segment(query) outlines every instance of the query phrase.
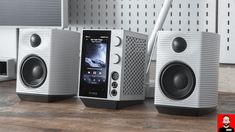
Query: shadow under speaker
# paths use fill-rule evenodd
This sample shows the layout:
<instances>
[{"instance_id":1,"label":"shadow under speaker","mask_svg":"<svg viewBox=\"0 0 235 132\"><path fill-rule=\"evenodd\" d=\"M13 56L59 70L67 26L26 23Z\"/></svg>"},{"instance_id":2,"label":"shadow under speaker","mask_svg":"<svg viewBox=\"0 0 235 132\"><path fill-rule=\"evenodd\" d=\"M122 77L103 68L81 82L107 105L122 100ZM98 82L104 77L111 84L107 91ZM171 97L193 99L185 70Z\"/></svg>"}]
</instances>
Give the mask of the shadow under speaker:
<instances>
[{"instance_id":1,"label":"shadow under speaker","mask_svg":"<svg viewBox=\"0 0 235 132\"><path fill-rule=\"evenodd\" d=\"M207 114L216 110L218 97L218 79L219 57L219 51L220 37L218 34L203 32L181 32L161 31L158 35L157 51L156 70L155 102L156 107L160 113L174 114L181 115L200 115Z\"/></svg>"},{"instance_id":2,"label":"shadow under speaker","mask_svg":"<svg viewBox=\"0 0 235 132\"><path fill-rule=\"evenodd\" d=\"M67 31L52 29L25 29L21 30L20 29L19 46L17 78L17 93L19 97L23 100L29 101L50 102L66 99L77 95L78 83L78 77L79 57L78 59L79 52L80 34L75 32Z\"/></svg>"},{"instance_id":3,"label":"shadow under speaker","mask_svg":"<svg viewBox=\"0 0 235 132\"><path fill-rule=\"evenodd\" d=\"M147 62L146 58L147 46L148 37L145 35L128 31L122 30L83 30L81 49L81 61L79 89L79 96L85 105L89 107L95 107L104 108L117 109L125 107L136 104L142 103L145 98L145 86L144 88L146 66Z\"/></svg>"}]
</instances>

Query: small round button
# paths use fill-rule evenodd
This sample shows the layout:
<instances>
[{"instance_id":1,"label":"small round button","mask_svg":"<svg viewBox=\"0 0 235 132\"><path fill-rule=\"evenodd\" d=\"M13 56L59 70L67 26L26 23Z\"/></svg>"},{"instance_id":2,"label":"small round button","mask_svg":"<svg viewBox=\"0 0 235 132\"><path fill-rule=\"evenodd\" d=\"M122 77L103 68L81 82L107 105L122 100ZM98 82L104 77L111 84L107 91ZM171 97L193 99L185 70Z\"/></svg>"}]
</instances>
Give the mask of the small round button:
<instances>
[{"instance_id":1,"label":"small round button","mask_svg":"<svg viewBox=\"0 0 235 132\"><path fill-rule=\"evenodd\" d=\"M41 43L41 39L39 35L37 34L33 34L30 39L31 46L34 47L38 47Z\"/></svg>"},{"instance_id":2,"label":"small round button","mask_svg":"<svg viewBox=\"0 0 235 132\"><path fill-rule=\"evenodd\" d=\"M117 91L116 90L112 90L111 92L112 96L116 96L117 95Z\"/></svg>"},{"instance_id":3,"label":"small round button","mask_svg":"<svg viewBox=\"0 0 235 132\"><path fill-rule=\"evenodd\" d=\"M113 56L112 54L112 60L113 64L118 64L120 62L121 58L118 54L114 54Z\"/></svg>"},{"instance_id":4,"label":"small round button","mask_svg":"<svg viewBox=\"0 0 235 132\"><path fill-rule=\"evenodd\" d=\"M114 80L118 80L119 78L119 74L117 72L113 72L112 75L112 79Z\"/></svg>"},{"instance_id":5,"label":"small round button","mask_svg":"<svg viewBox=\"0 0 235 132\"><path fill-rule=\"evenodd\" d=\"M120 46L122 42L122 39L118 36L115 37L114 46L116 47Z\"/></svg>"},{"instance_id":6,"label":"small round button","mask_svg":"<svg viewBox=\"0 0 235 132\"><path fill-rule=\"evenodd\" d=\"M117 88L118 87L118 83L117 82L113 82L112 85L113 88Z\"/></svg>"},{"instance_id":7,"label":"small round button","mask_svg":"<svg viewBox=\"0 0 235 132\"><path fill-rule=\"evenodd\" d=\"M187 49L187 44L186 40L180 37L178 37L174 39L172 45L173 50L178 53L180 53L184 51L185 51L186 47Z\"/></svg>"}]
</instances>

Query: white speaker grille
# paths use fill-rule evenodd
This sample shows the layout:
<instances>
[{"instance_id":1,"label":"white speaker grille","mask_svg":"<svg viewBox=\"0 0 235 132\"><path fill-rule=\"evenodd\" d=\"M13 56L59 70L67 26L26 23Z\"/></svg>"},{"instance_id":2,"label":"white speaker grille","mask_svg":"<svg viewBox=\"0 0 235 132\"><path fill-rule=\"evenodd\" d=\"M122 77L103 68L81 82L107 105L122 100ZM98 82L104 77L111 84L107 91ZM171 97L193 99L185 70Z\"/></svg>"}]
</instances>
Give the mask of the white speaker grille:
<instances>
[{"instance_id":1,"label":"white speaker grille","mask_svg":"<svg viewBox=\"0 0 235 132\"><path fill-rule=\"evenodd\" d=\"M144 77L145 71L145 61L146 55L145 57L146 50L147 40L134 37L130 36L126 36L126 42L124 67L124 77L123 94L126 95L142 95L144 91L143 85L145 76Z\"/></svg>"}]
</instances>

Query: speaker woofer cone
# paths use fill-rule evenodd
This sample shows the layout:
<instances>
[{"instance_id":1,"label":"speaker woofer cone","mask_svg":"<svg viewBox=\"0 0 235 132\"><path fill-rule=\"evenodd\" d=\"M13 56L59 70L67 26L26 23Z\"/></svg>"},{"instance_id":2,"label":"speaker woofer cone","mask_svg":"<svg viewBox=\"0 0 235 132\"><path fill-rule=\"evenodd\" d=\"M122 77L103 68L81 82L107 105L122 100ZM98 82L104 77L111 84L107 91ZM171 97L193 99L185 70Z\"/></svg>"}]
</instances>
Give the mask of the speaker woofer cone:
<instances>
[{"instance_id":1,"label":"speaker woofer cone","mask_svg":"<svg viewBox=\"0 0 235 132\"><path fill-rule=\"evenodd\" d=\"M195 88L196 82L195 74L194 73L192 69L187 65L183 63L179 62L175 62L171 63L164 68L160 76L160 85L161 89L165 95L169 98L177 100L180 100L188 98L193 92Z\"/></svg>"},{"instance_id":2,"label":"speaker woofer cone","mask_svg":"<svg viewBox=\"0 0 235 132\"><path fill-rule=\"evenodd\" d=\"M32 88L37 88L41 86L45 81L47 76L47 70L45 62L39 57L35 55L33 55L26 58L21 65L20 72L21 79L26 86Z\"/></svg>"}]
</instances>

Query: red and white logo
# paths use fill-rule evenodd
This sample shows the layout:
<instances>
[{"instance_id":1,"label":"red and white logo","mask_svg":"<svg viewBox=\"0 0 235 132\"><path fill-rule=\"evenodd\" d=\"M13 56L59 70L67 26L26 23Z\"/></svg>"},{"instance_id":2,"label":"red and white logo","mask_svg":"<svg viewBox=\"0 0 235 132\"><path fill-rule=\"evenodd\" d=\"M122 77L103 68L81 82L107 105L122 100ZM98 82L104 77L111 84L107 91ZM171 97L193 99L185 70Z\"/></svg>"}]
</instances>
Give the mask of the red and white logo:
<instances>
[{"instance_id":1,"label":"red and white logo","mask_svg":"<svg viewBox=\"0 0 235 132\"><path fill-rule=\"evenodd\" d=\"M219 114L217 118L217 124L218 132L234 132L235 124L235 114Z\"/></svg>"}]
</instances>

